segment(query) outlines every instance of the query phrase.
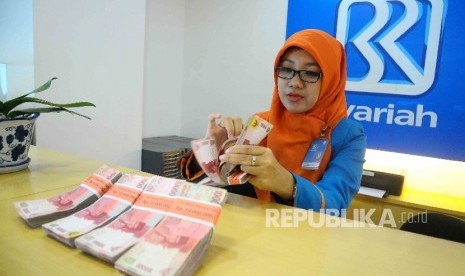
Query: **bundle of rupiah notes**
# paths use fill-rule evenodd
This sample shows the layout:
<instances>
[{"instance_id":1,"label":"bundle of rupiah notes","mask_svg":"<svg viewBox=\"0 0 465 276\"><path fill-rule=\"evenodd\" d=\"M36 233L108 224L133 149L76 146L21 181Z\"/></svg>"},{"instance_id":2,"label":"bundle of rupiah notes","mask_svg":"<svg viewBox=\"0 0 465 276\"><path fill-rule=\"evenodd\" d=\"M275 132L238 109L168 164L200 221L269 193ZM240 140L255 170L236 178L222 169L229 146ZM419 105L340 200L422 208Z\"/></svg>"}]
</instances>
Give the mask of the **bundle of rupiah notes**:
<instances>
[{"instance_id":1,"label":"bundle of rupiah notes","mask_svg":"<svg viewBox=\"0 0 465 276\"><path fill-rule=\"evenodd\" d=\"M14 205L18 213L28 225L34 228L40 226L45 223L65 217L78 211L90 205L100 198L119 178L122 174L117 170L104 165L96 170L93 174L86 179L78 186L72 190L47 199L40 199L15 202Z\"/></svg>"},{"instance_id":2,"label":"bundle of rupiah notes","mask_svg":"<svg viewBox=\"0 0 465 276\"><path fill-rule=\"evenodd\" d=\"M83 251L98 257L113 264L119 256L132 246L143 236L150 230L154 228L165 216L173 204L177 196L181 195L184 180L155 176L150 178L146 187L130 209L105 226L92 231L76 239L75 246Z\"/></svg>"},{"instance_id":3,"label":"bundle of rupiah notes","mask_svg":"<svg viewBox=\"0 0 465 276\"><path fill-rule=\"evenodd\" d=\"M71 247L75 246L83 251L115 265L118 270L128 275L180 275L193 274L200 266L208 248L213 234L214 227L218 220L227 196L227 190L190 183L184 180L155 176L143 176L131 174L125 174L106 166L102 166L79 186L71 191L49 199L32 200L14 203L19 214L29 225L41 225L47 234ZM53 202L68 199L72 204L63 204L63 208Z\"/></svg>"},{"instance_id":4,"label":"bundle of rupiah notes","mask_svg":"<svg viewBox=\"0 0 465 276\"><path fill-rule=\"evenodd\" d=\"M42 225L42 227L48 235L68 245L73 247L75 238L91 231L109 222L131 207L134 201L137 199L147 183L149 178L144 176L125 174L118 179L118 180L103 196L91 205L69 216Z\"/></svg>"},{"instance_id":5,"label":"bundle of rupiah notes","mask_svg":"<svg viewBox=\"0 0 465 276\"><path fill-rule=\"evenodd\" d=\"M186 182L183 186L183 190L161 222L140 239L137 243L117 260L115 265L118 270L131 275L192 275L199 267L209 246L213 231L220 214L228 192L220 188L198 185Z\"/></svg>"}]
</instances>

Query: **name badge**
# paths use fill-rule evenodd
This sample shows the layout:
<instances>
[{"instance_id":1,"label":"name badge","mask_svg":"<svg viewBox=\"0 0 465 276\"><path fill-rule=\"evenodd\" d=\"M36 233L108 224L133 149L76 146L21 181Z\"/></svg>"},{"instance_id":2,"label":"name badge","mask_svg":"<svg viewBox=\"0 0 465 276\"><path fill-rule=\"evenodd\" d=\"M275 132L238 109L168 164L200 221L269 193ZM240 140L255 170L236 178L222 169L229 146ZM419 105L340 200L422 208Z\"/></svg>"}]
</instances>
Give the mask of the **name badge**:
<instances>
[{"instance_id":1,"label":"name badge","mask_svg":"<svg viewBox=\"0 0 465 276\"><path fill-rule=\"evenodd\" d=\"M326 150L328 144L328 140L326 138L322 137L317 139L312 142L308 150L302 163L301 168L305 170L317 170L319 167Z\"/></svg>"}]
</instances>

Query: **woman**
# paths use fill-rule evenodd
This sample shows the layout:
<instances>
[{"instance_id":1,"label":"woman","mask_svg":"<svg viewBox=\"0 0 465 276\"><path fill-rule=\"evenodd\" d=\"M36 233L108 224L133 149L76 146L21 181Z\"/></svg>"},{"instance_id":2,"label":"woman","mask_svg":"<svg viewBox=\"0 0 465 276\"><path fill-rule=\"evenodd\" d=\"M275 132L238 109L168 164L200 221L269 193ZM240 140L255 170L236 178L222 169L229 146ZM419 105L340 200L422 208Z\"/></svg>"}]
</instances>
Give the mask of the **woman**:
<instances>
[{"instance_id":1,"label":"woman","mask_svg":"<svg viewBox=\"0 0 465 276\"><path fill-rule=\"evenodd\" d=\"M248 184L228 186L228 191L254 196L267 201L273 200L286 203L293 203L296 207L315 210L326 209L346 209L359 189L366 145L366 138L360 124L347 118L345 91L346 75L346 61L343 46L335 39L326 33L318 30L304 30L293 35L287 40L275 59L275 86L270 110L257 115L273 124L273 129L260 146L240 145L233 146L220 156L220 160L228 163L240 165L242 170L251 175ZM211 116L206 138L214 138L219 141L238 135L244 127L240 118L225 117L218 126L215 121L221 116ZM184 160L182 168L184 175L189 177L190 162ZM312 162L304 162L306 156L313 158Z\"/></svg>"}]
</instances>

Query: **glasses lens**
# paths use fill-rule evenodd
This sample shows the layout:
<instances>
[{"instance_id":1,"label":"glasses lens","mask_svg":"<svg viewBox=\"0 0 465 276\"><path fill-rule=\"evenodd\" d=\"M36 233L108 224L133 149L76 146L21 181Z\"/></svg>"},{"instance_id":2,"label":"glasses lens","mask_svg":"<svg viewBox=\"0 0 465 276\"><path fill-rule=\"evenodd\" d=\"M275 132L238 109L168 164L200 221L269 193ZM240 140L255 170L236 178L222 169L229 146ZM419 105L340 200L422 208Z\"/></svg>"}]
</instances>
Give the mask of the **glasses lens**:
<instances>
[{"instance_id":1,"label":"glasses lens","mask_svg":"<svg viewBox=\"0 0 465 276\"><path fill-rule=\"evenodd\" d=\"M300 73L300 77L303 81L312 83L317 82L320 76L320 73L315 72L311 71L301 71Z\"/></svg>"},{"instance_id":2,"label":"glasses lens","mask_svg":"<svg viewBox=\"0 0 465 276\"><path fill-rule=\"evenodd\" d=\"M292 79L294 75L294 70L290 69L291 68L281 67L277 67L276 69L276 73L278 76L278 77L286 79Z\"/></svg>"}]
</instances>

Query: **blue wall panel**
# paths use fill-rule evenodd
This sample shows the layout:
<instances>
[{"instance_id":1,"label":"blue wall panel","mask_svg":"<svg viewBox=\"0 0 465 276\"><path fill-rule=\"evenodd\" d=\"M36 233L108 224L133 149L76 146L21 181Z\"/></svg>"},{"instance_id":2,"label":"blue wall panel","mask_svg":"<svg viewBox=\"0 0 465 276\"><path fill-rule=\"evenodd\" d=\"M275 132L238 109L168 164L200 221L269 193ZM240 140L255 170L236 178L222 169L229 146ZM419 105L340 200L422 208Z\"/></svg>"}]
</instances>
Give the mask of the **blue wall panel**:
<instances>
[{"instance_id":1,"label":"blue wall panel","mask_svg":"<svg viewBox=\"0 0 465 276\"><path fill-rule=\"evenodd\" d=\"M461 0L339 0L289 0L287 28L287 37L297 31L308 28L314 28L324 30L333 35L344 44L346 50L348 65L347 93L349 117L362 123L367 133L369 148L465 161L465 2Z\"/></svg>"}]
</instances>

